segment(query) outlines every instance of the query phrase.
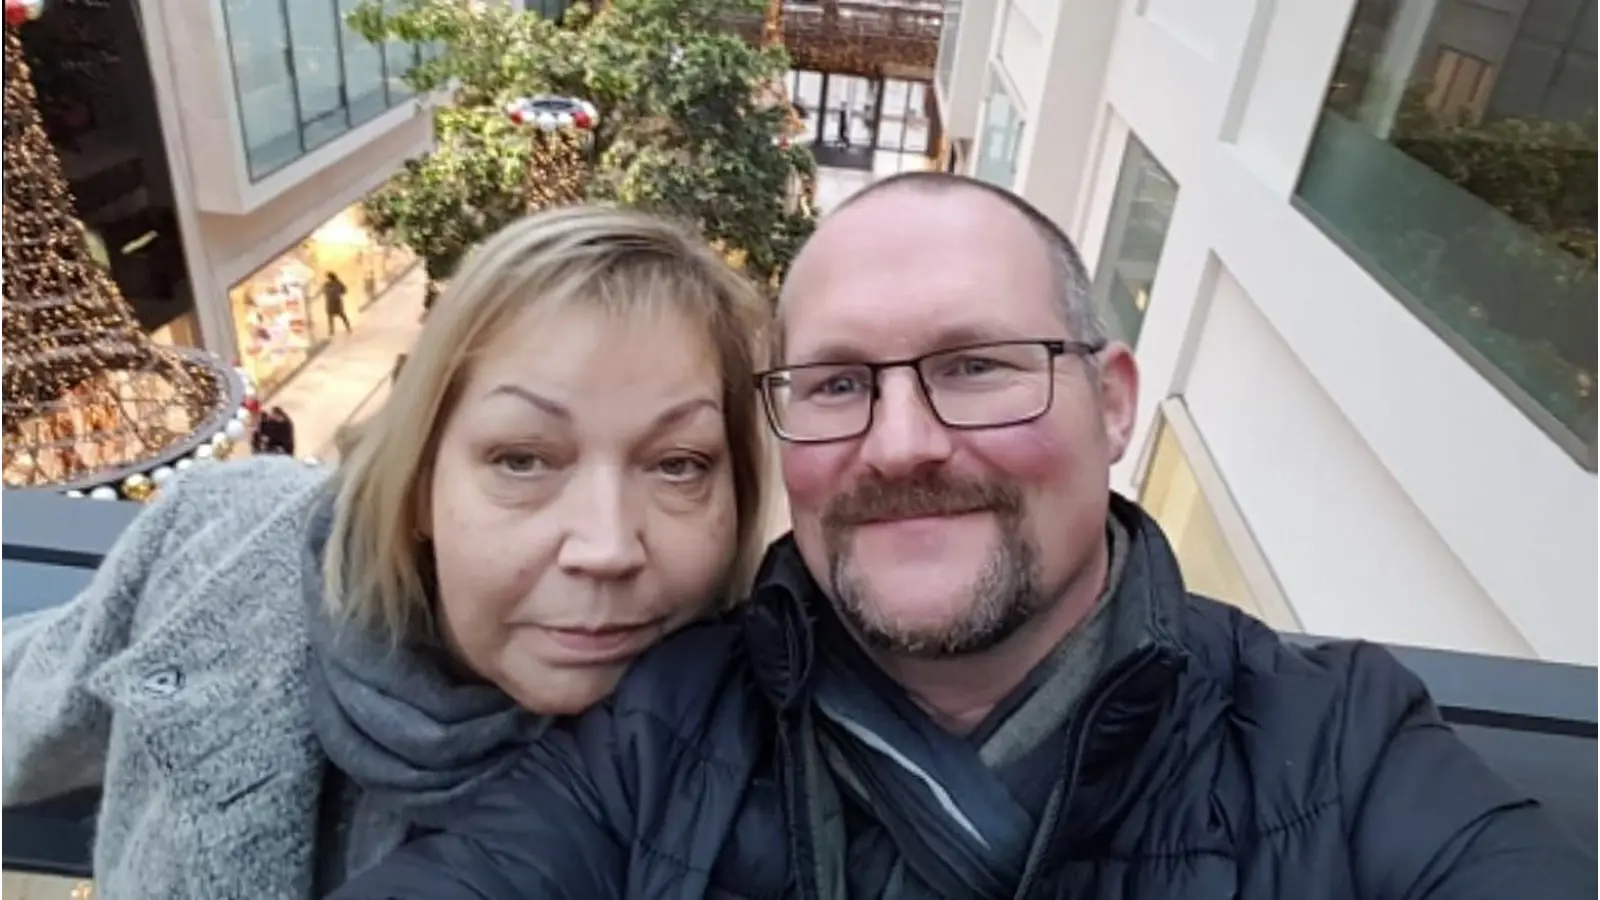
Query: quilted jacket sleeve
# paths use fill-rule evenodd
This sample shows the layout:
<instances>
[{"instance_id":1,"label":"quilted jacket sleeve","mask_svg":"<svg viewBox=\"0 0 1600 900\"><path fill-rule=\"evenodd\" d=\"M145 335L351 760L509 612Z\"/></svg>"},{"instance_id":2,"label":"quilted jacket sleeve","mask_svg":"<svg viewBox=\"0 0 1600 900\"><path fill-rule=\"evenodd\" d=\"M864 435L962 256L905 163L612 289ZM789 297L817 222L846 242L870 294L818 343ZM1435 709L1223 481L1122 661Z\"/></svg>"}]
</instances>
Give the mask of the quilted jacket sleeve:
<instances>
[{"instance_id":1,"label":"quilted jacket sleeve","mask_svg":"<svg viewBox=\"0 0 1600 900\"><path fill-rule=\"evenodd\" d=\"M328 900L621 900L628 864L629 814L617 769L611 710L604 706L591 711L571 727L550 729L517 763L462 804L437 811L419 825L433 833L407 845L338 888Z\"/></svg>"},{"instance_id":2,"label":"quilted jacket sleeve","mask_svg":"<svg viewBox=\"0 0 1600 900\"><path fill-rule=\"evenodd\" d=\"M1444 723L1420 680L1382 648L1362 643L1351 651L1339 758L1354 873L1362 900L1497 900L1509 897L1536 897L1546 900L1595 897L1598 889L1594 862L1537 805L1498 776Z\"/></svg>"}]
</instances>

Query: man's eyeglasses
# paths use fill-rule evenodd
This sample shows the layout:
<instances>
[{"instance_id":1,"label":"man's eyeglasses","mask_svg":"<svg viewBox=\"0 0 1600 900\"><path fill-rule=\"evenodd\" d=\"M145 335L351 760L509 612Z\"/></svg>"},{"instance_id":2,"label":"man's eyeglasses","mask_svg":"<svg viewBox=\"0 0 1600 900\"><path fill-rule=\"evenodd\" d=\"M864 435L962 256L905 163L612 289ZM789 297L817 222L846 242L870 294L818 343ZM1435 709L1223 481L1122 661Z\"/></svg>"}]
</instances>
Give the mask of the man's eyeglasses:
<instances>
[{"instance_id":1,"label":"man's eyeglasses","mask_svg":"<svg viewBox=\"0 0 1600 900\"><path fill-rule=\"evenodd\" d=\"M1039 418L1052 406L1055 389L1055 359L1063 355L1091 356L1103 349L1105 344L1057 340L1019 340L982 343L943 350L908 359L868 363L819 363L777 368L755 376L772 429L782 440L798 443L822 443L853 439L871 430L883 371L910 367L929 407L944 426L955 429L985 429L1020 424Z\"/></svg>"}]
</instances>

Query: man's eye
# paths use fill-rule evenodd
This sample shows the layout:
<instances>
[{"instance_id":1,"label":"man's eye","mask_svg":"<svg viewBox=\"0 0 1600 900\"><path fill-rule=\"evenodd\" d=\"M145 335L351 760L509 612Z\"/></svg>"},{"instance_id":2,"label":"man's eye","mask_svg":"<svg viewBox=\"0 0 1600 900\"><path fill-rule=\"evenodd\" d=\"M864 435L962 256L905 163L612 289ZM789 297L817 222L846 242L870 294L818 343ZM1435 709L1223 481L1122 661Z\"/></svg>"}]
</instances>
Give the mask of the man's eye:
<instances>
[{"instance_id":1,"label":"man's eye","mask_svg":"<svg viewBox=\"0 0 1600 900\"><path fill-rule=\"evenodd\" d=\"M956 375L970 377L983 376L1008 367L1002 362L991 358L979 356L962 356L952 361L951 368Z\"/></svg>"},{"instance_id":2,"label":"man's eye","mask_svg":"<svg viewBox=\"0 0 1600 900\"><path fill-rule=\"evenodd\" d=\"M826 398L838 398L847 397L865 390L864 381L858 373L842 373L820 379L806 392L806 396Z\"/></svg>"}]
</instances>

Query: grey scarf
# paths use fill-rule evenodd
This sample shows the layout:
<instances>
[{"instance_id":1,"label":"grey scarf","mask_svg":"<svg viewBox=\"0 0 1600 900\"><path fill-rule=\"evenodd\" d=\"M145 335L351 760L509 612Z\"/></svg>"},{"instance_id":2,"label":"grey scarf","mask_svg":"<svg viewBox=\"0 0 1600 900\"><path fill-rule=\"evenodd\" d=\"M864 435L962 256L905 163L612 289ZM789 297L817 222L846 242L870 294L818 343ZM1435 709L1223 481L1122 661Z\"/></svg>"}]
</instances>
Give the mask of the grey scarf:
<instances>
[{"instance_id":1,"label":"grey scarf","mask_svg":"<svg viewBox=\"0 0 1600 900\"><path fill-rule=\"evenodd\" d=\"M817 837L819 877L827 895L853 898L955 896L999 900L1013 895L1037 838L1037 816L1058 786L1054 764L1061 754L1054 740L1112 654L1112 612L1130 543L1126 529L1113 516L1106 527L1111 559L1106 584L1088 615L974 735L961 737L944 732L859 650L825 604L818 611L818 639L822 662L818 671L815 761L823 762L831 778L813 782L813 834ZM871 810L870 821L858 815L852 828L842 804L849 795L860 809Z\"/></svg>"},{"instance_id":2,"label":"grey scarf","mask_svg":"<svg viewBox=\"0 0 1600 900\"><path fill-rule=\"evenodd\" d=\"M428 813L470 793L513 760L517 751L538 736L548 720L526 712L496 687L463 674L441 648L414 644L393 645L386 637L330 619L322 593L322 560L332 521L331 497L313 516L304 561L303 582L308 631L312 650L310 710L313 728L330 762L361 789L357 807L338 830L347 872L369 863L405 835L377 823L392 820L427 823Z\"/></svg>"}]
</instances>

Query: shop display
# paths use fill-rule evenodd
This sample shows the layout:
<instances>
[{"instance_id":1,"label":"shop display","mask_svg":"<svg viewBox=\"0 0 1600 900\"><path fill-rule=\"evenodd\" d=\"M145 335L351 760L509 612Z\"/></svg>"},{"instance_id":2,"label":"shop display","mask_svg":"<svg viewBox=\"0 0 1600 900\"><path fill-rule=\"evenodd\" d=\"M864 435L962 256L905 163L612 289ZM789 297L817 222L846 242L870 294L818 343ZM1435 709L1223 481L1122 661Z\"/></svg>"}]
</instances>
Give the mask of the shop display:
<instances>
[{"instance_id":1,"label":"shop display","mask_svg":"<svg viewBox=\"0 0 1600 900\"><path fill-rule=\"evenodd\" d=\"M314 270L297 259L287 258L234 290L235 312L241 364L263 390L270 392L307 359L314 342L310 318L316 287Z\"/></svg>"},{"instance_id":2,"label":"shop display","mask_svg":"<svg viewBox=\"0 0 1600 900\"><path fill-rule=\"evenodd\" d=\"M405 249L386 245L365 224L358 205L343 210L312 232L298 245L234 287L231 292L240 366L254 378L263 394L271 394L309 360L315 348L331 339L322 288L328 274L337 275L348 290L342 308L354 332L360 333L362 312L417 263L416 258Z\"/></svg>"}]
</instances>

